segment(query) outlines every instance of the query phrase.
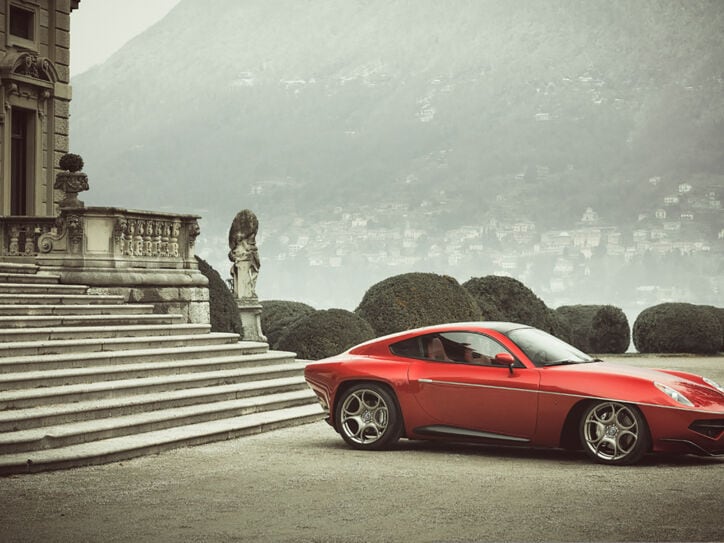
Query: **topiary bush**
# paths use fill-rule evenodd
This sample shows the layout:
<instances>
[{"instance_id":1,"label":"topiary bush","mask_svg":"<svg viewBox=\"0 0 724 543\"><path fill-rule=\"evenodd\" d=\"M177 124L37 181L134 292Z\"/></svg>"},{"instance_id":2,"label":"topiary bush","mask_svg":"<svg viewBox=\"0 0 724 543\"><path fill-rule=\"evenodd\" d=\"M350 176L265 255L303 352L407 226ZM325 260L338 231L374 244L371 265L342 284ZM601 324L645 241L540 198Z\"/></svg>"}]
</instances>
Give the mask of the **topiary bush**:
<instances>
[{"instance_id":1,"label":"topiary bush","mask_svg":"<svg viewBox=\"0 0 724 543\"><path fill-rule=\"evenodd\" d=\"M639 314L633 326L633 339L636 349L643 353L688 353L707 354L719 352L722 347L722 327L717 317L709 307L683 303L664 303L646 309Z\"/></svg>"},{"instance_id":2,"label":"topiary bush","mask_svg":"<svg viewBox=\"0 0 724 543\"><path fill-rule=\"evenodd\" d=\"M630 329L628 320L622 309L611 305L605 305L599 307L592 319L591 324L590 338L591 352L596 353L605 353L618 354L625 353L629 346L631 337Z\"/></svg>"},{"instance_id":3,"label":"topiary bush","mask_svg":"<svg viewBox=\"0 0 724 543\"><path fill-rule=\"evenodd\" d=\"M413 272L390 277L372 286L365 294L355 312L371 325L376 335L380 336L423 326L452 322L478 321L481 317L481 312L473 297L452 277L430 273Z\"/></svg>"},{"instance_id":4,"label":"topiary bush","mask_svg":"<svg viewBox=\"0 0 724 543\"><path fill-rule=\"evenodd\" d=\"M540 329L567 340L566 328L551 309L527 287L521 282L511 277L490 275L480 278L472 278L462 285L475 299L485 320L496 321L506 321L529 325Z\"/></svg>"},{"instance_id":5,"label":"topiary bush","mask_svg":"<svg viewBox=\"0 0 724 543\"><path fill-rule=\"evenodd\" d=\"M345 351L351 347L375 337L373 329L364 319L352 312L340 309L317 310L298 319L288 327L278 342L278 349L295 352L298 358L316 360L338 354Z\"/></svg>"},{"instance_id":6,"label":"topiary bush","mask_svg":"<svg viewBox=\"0 0 724 543\"><path fill-rule=\"evenodd\" d=\"M61 170L69 171L74 173L82 170L84 166L84 162L81 156L76 154L70 153L66 153L60 158L59 162L59 166Z\"/></svg>"},{"instance_id":7,"label":"topiary bush","mask_svg":"<svg viewBox=\"0 0 724 543\"><path fill-rule=\"evenodd\" d=\"M200 271L208 280L211 329L214 332L228 332L243 335L243 330L237 305L233 294L217 271L205 261L197 256L196 258Z\"/></svg>"},{"instance_id":8,"label":"topiary bush","mask_svg":"<svg viewBox=\"0 0 724 543\"><path fill-rule=\"evenodd\" d=\"M565 327L567 331L566 338L568 342L584 352L593 352L590 339L591 333L591 325L594 316L601 306L597 305L571 305L569 306L562 306L555 309L555 313L559 320Z\"/></svg>"},{"instance_id":9,"label":"topiary bush","mask_svg":"<svg viewBox=\"0 0 724 543\"><path fill-rule=\"evenodd\" d=\"M723 332L722 343L722 349L724 349L724 308L714 306L704 305L702 307L708 308L715 316L719 322Z\"/></svg>"},{"instance_id":10,"label":"topiary bush","mask_svg":"<svg viewBox=\"0 0 724 543\"><path fill-rule=\"evenodd\" d=\"M262 330L267 339L269 344L272 349L277 349L279 340L286 331L288 327L299 319L314 312L314 308L302 302L278 300L270 300L259 302L262 306L261 321Z\"/></svg>"}]
</instances>

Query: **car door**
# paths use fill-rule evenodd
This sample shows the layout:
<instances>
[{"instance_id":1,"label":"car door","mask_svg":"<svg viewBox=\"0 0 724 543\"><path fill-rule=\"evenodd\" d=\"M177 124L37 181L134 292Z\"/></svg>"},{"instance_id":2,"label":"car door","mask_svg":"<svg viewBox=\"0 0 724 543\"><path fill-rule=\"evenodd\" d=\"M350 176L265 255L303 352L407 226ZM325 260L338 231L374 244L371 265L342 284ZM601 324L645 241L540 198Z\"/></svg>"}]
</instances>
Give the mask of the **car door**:
<instances>
[{"instance_id":1,"label":"car door","mask_svg":"<svg viewBox=\"0 0 724 543\"><path fill-rule=\"evenodd\" d=\"M456 429L473 430L496 439L516 441L527 441L534 435L537 415L539 380L539 371L534 368L525 368L501 342L487 335L475 332L445 332L426 336L422 343L429 346L421 359L416 360L410 365L408 377L415 390L415 397L419 405L435 422L435 431L452 432ZM495 363L495 355L506 353L512 356L515 361L513 368Z\"/></svg>"}]
</instances>

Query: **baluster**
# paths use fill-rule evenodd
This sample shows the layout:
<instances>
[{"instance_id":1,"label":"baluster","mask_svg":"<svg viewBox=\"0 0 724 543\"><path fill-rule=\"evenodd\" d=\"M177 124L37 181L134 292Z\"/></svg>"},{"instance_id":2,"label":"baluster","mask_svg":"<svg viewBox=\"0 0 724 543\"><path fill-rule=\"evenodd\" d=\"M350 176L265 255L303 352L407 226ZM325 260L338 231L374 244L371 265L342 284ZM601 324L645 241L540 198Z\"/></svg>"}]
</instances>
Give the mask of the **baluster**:
<instances>
[{"instance_id":1,"label":"baluster","mask_svg":"<svg viewBox=\"0 0 724 543\"><path fill-rule=\"evenodd\" d=\"M144 256L144 220L138 220L136 224L136 235L134 239L135 248L135 252L136 256Z\"/></svg>"},{"instance_id":2,"label":"baluster","mask_svg":"<svg viewBox=\"0 0 724 543\"><path fill-rule=\"evenodd\" d=\"M170 246L171 224L167 221L162 221L161 226L162 230L161 245L161 250L160 252L161 256L166 257L170 256L170 251L169 244Z\"/></svg>"},{"instance_id":3,"label":"baluster","mask_svg":"<svg viewBox=\"0 0 724 543\"><path fill-rule=\"evenodd\" d=\"M176 258L180 257L179 250L179 238L180 234L181 226L180 220L174 220L172 224L170 242L170 256Z\"/></svg>"},{"instance_id":4,"label":"baluster","mask_svg":"<svg viewBox=\"0 0 724 543\"><path fill-rule=\"evenodd\" d=\"M150 220L145 221L145 233L144 240L145 250L144 252L145 256L156 256L154 253L153 235L154 235L153 221L149 219Z\"/></svg>"},{"instance_id":5,"label":"baluster","mask_svg":"<svg viewBox=\"0 0 724 543\"><path fill-rule=\"evenodd\" d=\"M133 241L135 236L136 224L135 220L129 218L128 223L128 237L126 243L126 255L133 257L134 255L135 249Z\"/></svg>"},{"instance_id":6,"label":"baluster","mask_svg":"<svg viewBox=\"0 0 724 543\"><path fill-rule=\"evenodd\" d=\"M8 254L16 257L19 253L19 237L20 233L18 225L11 225L10 230L10 237L8 250Z\"/></svg>"},{"instance_id":7,"label":"baluster","mask_svg":"<svg viewBox=\"0 0 724 543\"><path fill-rule=\"evenodd\" d=\"M162 221L156 220L153 224L153 229L154 233L153 244L154 250L153 255L157 257L162 256L161 246L162 232Z\"/></svg>"},{"instance_id":8,"label":"baluster","mask_svg":"<svg viewBox=\"0 0 724 543\"><path fill-rule=\"evenodd\" d=\"M36 254L35 245L35 239L34 235L37 229L33 226L29 225L25 227L25 247L24 254L27 256L32 256Z\"/></svg>"}]
</instances>

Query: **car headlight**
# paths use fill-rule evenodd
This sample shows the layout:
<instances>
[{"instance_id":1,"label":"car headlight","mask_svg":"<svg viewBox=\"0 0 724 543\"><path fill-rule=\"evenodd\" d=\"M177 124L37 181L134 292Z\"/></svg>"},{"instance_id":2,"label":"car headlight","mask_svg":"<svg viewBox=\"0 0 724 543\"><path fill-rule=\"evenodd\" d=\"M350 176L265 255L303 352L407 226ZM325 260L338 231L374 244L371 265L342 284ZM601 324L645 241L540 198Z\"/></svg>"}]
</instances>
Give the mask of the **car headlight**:
<instances>
[{"instance_id":1,"label":"car headlight","mask_svg":"<svg viewBox=\"0 0 724 543\"><path fill-rule=\"evenodd\" d=\"M723 393L724 393L724 387L723 387L714 381L708 378L704 377L702 377L703 381L707 383L709 385Z\"/></svg>"},{"instance_id":2,"label":"car headlight","mask_svg":"<svg viewBox=\"0 0 724 543\"><path fill-rule=\"evenodd\" d=\"M694 405L688 398L676 390L666 385L654 381L655 386L664 393L678 403L688 406L693 407Z\"/></svg>"}]
</instances>

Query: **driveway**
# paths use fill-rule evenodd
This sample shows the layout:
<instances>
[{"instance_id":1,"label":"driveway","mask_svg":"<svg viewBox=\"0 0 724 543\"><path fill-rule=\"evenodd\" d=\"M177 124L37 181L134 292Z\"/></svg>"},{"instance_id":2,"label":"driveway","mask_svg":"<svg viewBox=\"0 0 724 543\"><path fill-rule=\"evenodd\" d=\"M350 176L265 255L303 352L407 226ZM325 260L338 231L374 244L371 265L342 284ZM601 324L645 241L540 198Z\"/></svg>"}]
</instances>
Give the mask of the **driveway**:
<instances>
[{"instance_id":1,"label":"driveway","mask_svg":"<svg viewBox=\"0 0 724 543\"><path fill-rule=\"evenodd\" d=\"M581 453L401 441L393 451L374 453L353 451L323 422L235 440L176 450L115 464L0 479L0 525L2 541L209 541L332 542L373 541L724 541L724 460L689 456L649 456L637 467L608 467L592 463ZM701 372L724 382L724 357L700 358L628 359L641 365L673 367Z\"/></svg>"}]
</instances>

